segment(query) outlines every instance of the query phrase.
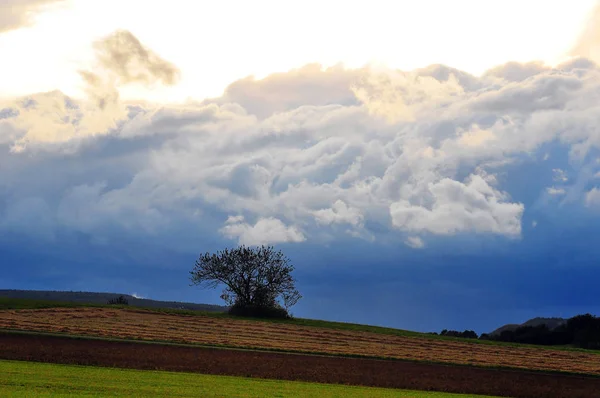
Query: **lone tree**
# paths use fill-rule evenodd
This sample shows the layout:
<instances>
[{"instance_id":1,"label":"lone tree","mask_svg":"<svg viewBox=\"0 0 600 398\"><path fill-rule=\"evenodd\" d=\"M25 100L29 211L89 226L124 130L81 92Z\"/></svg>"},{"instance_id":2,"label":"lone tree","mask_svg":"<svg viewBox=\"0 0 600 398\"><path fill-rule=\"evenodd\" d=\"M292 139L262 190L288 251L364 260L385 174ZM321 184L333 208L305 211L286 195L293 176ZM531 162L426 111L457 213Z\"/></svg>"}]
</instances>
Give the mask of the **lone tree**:
<instances>
[{"instance_id":1,"label":"lone tree","mask_svg":"<svg viewBox=\"0 0 600 398\"><path fill-rule=\"evenodd\" d=\"M190 272L192 285L197 285L207 288L214 288L221 284L225 286L221 298L230 306L229 313L236 315L262 317L268 317L287 318L291 317L288 311L302 297L295 287L295 281L290 273L295 269L281 251L275 251L273 247L269 246L257 248L243 246L233 249L226 249L215 254L207 253L201 255Z\"/></svg>"}]
</instances>

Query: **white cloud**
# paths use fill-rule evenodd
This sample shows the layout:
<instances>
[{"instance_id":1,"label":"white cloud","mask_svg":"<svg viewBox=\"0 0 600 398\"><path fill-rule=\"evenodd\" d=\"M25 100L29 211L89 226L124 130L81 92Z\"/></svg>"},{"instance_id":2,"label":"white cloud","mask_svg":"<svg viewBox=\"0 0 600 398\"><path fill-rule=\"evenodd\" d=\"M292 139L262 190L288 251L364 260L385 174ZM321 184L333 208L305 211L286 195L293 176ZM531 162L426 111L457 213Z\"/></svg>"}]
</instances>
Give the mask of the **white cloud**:
<instances>
[{"instance_id":1,"label":"white cloud","mask_svg":"<svg viewBox=\"0 0 600 398\"><path fill-rule=\"evenodd\" d=\"M212 99L206 102L214 102L219 104L236 103L242 106L250 113L263 119L277 113L293 110L302 105L324 106L332 104L352 105L358 103L351 89L351 85L361 76L361 71L356 69L346 69L339 65L324 69L320 64L309 64L299 68L283 73L275 73L258 80L253 77L241 79L229 85L221 98Z\"/></svg>"},{"instance_id":2,"label":"white cloud","mask_svg":"<svg viewBox=\"0 0 600 398\"><path fill-rule=\"evenodd\" d=\"M363 216L359 210L355 208L349 207L346 203L341 200L337 200L330 209L323 209L313 212L318 223L321 224L328 225L336 223L348 223L352 225L357 226L361 224L363 220Z\"/></svg>"},{"instance_id":3,"label":"white cloud","mask_svg":"<svg viewBox=\"0 0 600 398\"><path fill-rule=\"evenodd\" d=\"M501 78L510 82L521 82L529 78L549 70L550 68L541 63L543 62L535 61L533 62L523 63L513 62L509 62L505 64L491 69L486 72L484 76L492 76Z\"/></svg>"},{"instance_id":4,"label":"white cloud","mask_svg":"<svg viewBox=\"0 0 600 398\"><path fill-rule=\"evenodd\" d=\"M242 222L234 223L230 222L220 230L222 234L231 239L238 239L239 244L244 245L258 245L279 243L288 242L301 242L305 240L304 234L294 227L287 227L281 220L270 217L259 219L254 226Z\"/></svg>"},{"instance_id":5,"label":"white cloud","mask_svg":"<svg viewBox=\"0 0 600 398\"><path fill-rule=\"evenodd\" d=\"M425 194L430 198L431 205L414 204L405 199L392 203L390 209L393 225L398 229L410 232L427 232L444 235L450 235L459 232L488 232L513 236L518 236L521 232L521 218L524 208L523 204L506 202L506 195L494 189L480 176L473 175L464 183L446 178L438 182L429 184Z\"/></svg>"},{"instance_id":6,"label":"white cloud","mask_svg":"<svg viewBox=\"0 0 600 398\"><path fill-rule=\"evenodd\" d=\"M243 222L244 221L244 217L240 215L236 216L229 216L225 222L227 224L238 224Z\"/></svg>"},{"instance_id":7,"label":"white cloud","mask_svg":"<svg viewBox=\"0 0 600 398\"><path fill-rule=\"evenodd\" d=\"M585 198L585 202L587 206L594 207L599 206L600 208L600 189L595 187L586 193Z\"/></svg>"},{"instance_id":8,"label":"white cloud","mask_svg":"<svg viewBox=\"0 0 600 398\"><path fill-rule=\"evenodd\" d=\"M377 68L368 68L352 89L357 99L361 101L372 115L382 117L390 123L394 123L406 121L414 121L422 110L424 106L429 107L446 103L455 97L464 93L464 89L454 74L450 74L444 82L425 73L417 71L410 73L406 73Z\"/></svg>"},{"instance_id":9,"label":"white cloud","mask_svg":"<svg viewBox=\"0 0 600 398\"><path fill-rule=\"evenodd\" d=\"M480 147L488 142L496 139L495 135L491 131L480 129L478 125L474 125L472 130L462 133L458 141L460 144L469 147Z\"/></svg>"},{"instance_id":10,"label":"white cloud","mask_svg":"<svg viewBox=\"0 0 600 398\"><path fill-rule=\"evenodd\" d=\"M414 236L410 236L412 237L408 237L405 241L405 244L410 247L416 249L420 249L425 247L425 243L424 242L420 237Z\"/></svg>"},{"instance_id":11,"label":"white cloud","mask_svg":"<svg viewBox=\"0 0 600 398\"><path fill-rule=\"evenodd\" d=\"M112 231L182 246L197 244L196 233L215 234L244 243L321 241L321 237L341 238L349 235L372 241L383 237L416 246L422 234L450 235L468 233L519 237L526 204L520 198L541 199L564 188L545 188L576 180L588 160L584 155L600 148L600 107L596 98L600 88L600 72L594 64L577 61L551 69L529 65L520 69L514 65L477 78L440 65L411 72L309 67L259 80L244 79L231 85L224 97L202 102L158 106L117 103L118 112L75 101L57 92L32 95L0 108L0 228L4 231L36 230L34 219L41 213L47 237L59 229L73 230L99 239ZM510 184L529 167L540 168L545 176L526 183ZM557 145L581 159L566 166L555 153ZM595 190L587 192L587 203L595 203ZM328 98L322 84L334 90ZM264 99L252 106L253 95ZM303 87L292 94L287 87ZM307 82L320 86L309 90Z\"/></svg>"},{"instance_id":12,"label":"white cloud","mask_svg":"<svg viewBox=\"0 0 600 398\"><path fill-rule=\"evenodd\" d=\"M568 181L568 177L565 171L561 169L555 168L557 169L553 169L554 175L554 181L560 182L564 182Z\"/></svg>"},{"instance_id":13,"label":"white cloud","mask_svg":"<svg viewBox=\"0 0 600 398\"><path fill-rule=\"evenodd\" d=\"M135 82L152 88L158 84L173 85L178 81L179 71L173 64L161 58L151 50L142 45L134 35L127 31L117 31L95 43L96 55L96 66L91 70L80 70L79 74L83 81L88 98L84 101L76 102L59 91L33 94L6 104L11 116L4 121L0 118L0 130L12 130L12 152L22 152L27 146L51 145L65 151L65 146L72 150L78 143L96 135L107 135L127 124L125 131L131 130L136 124L135 120L127 106L136 104L127 104L120 101L119 88ZM4 140L0 134L0 143Z\"/></svg>"},{"instance_id":14,"label":"white cloud","mask_svg":"<svg viewBox=\"0 0 600 398\"><path fill-rule=\"evenodd\" d=\"M565 189L562 188L548 187L546 190L549 195L563 195L566 193Z\"/></svg>"}]
</instances>

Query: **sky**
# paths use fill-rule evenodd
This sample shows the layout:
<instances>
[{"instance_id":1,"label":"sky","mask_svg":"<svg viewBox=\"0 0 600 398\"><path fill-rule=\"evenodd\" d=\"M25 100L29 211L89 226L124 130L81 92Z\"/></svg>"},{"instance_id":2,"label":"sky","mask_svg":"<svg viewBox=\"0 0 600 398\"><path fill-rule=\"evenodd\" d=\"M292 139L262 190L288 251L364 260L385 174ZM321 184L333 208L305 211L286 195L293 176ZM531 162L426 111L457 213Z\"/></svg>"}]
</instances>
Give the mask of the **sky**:
<instances>
[{"instance_id":1,"label":"sky","mask_svg":"<svg viewBox=\"0 0 600 398\"><path fill-rule=\"evenodd\" d=\"M214 2L111 0L3 0L0 5L0 266L1 288L117 292L157 299L221 304L219 291L190 287L188 276L198 255L240 245L274 245L291 259L302 298L292 310L294 316L381 325L419 331L474 330L480 333L538 316L570 316L588 312L600 315L599 277L600 150L600 3L593 1L484 1L320 2L230 1Z\"/></svg>"}]
</instances>

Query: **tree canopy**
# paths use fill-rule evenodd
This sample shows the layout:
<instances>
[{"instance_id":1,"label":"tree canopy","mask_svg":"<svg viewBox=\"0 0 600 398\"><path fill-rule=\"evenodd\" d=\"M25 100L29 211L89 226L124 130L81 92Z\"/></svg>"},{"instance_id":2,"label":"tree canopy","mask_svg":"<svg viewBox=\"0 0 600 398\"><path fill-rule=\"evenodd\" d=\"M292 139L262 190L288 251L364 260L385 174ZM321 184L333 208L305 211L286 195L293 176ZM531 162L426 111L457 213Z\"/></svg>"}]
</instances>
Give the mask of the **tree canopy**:
<instances>
[{"instance_id":1,"label":"tree canopy","mask_svg":"<svg viewBox=\"0 0 600 398\"><path fill-rule=\"evenodd\" d=\"M302 297L295 287L295 281L291 274L294 269L289 260L281 251L277 251L271 246L263 246L255 248L243 246L237 248L220 251L213 254L207 252L201 255L196 261L190 277L192 284L207 288L214 288L220 285L225 285L221 298L231 307L230 313L254 316L289 316L288 311Z\"/></svg>"}]
</instances>

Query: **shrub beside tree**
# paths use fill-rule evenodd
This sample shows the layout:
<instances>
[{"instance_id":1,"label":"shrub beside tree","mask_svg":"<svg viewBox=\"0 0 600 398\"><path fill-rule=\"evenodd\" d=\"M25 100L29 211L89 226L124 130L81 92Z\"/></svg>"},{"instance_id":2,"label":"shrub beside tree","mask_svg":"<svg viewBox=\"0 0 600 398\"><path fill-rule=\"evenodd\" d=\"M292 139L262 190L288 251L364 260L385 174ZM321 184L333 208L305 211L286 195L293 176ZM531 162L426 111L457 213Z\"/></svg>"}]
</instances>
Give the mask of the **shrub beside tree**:
<instances>
[{"instance_id":1,"label":"shrub beside tree","mask_svg":"<svg viewBox=\"0 0 600 398\"><path fill-rule=\"evenodd\" d=\"M200 256L190 274L191 284L206 288L215 288L220 285L225 286L221 298L230 306L229 313L234 315L258 317L279 318L290 318L289 308L296 304L302 296L295 288L295 281L291 274L294 269L289 260L281 251L277 251L271 246L263 246L254 248L243 245L237 248L218 251L213 254L206 252Z\"/></svg>"},{"instance_id":2,"label":"shrub beside tree","mask_svg":"<svg viewBox=\"0 0 600 398\"><path fill-rule=\"evenodd\" d=\"M118 297L113 299L108 300L107 304L112 305L128 305L128 300L122 295Z\"/></svg>"},{"instance_id":3,"label":"shrub beside tree","mask_svg":"<svg viewBox=\"0 0 600 398\"><path fill-rule=\"evenodd\" d=\"M471 330L466 330L462 332L451 330L443 329L440 334L442 336L456 337L463 338L468 338L477 339L478 337L477 333Z\"/></svg>"}]
</instances>

